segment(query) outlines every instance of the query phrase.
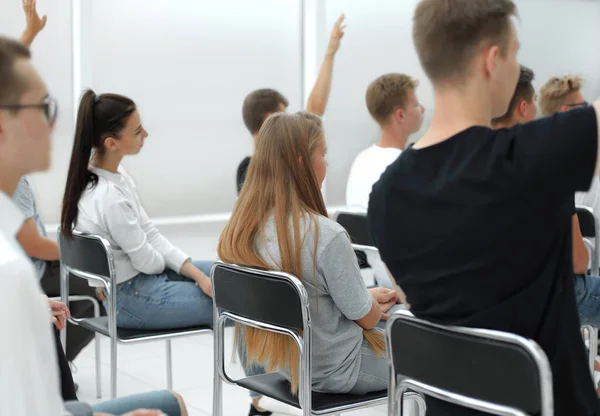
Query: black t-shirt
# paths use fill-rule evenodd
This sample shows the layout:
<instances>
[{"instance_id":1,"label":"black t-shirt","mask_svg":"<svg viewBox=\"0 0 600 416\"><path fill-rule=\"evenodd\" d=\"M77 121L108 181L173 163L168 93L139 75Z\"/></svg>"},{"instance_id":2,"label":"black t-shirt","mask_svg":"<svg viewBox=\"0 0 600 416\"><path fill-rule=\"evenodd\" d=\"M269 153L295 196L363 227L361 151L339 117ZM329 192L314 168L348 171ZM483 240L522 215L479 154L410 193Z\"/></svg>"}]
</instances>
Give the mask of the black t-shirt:
<instances>
[{"instance_id":1,"label":"black t-shirt","mask_svg":"<svg viewBox=\"0 0 600 416\"><path fill-rule=\"evenodd\" d=\"M245 181L247 170L250 163L251 158L248 156L242 160L238 167L237 172L236 178L237 190L238 196L241 191L243 185Z\"/></svg>"},{"instance_id":2,"label":"black t-shirt","mask_svg":"<svg viewBox=\"0 0 600 416\"><path fill-rule=\"evenodd\" d=\"M484 127L472 127L441 143L422 149L408 148L385 172L371 193L368 216L371 233L383 259L405 294L415 316L434 322L494 329L518 334L536 341L546 351L553 373L555 415L600 415L600 410L580 333L574 293L571 234L574 191L588 190L594 172L598 137L596 116L592 107L557 115L509 129L492 130ZM436 400L428 400L428 415L477 414Z\"/></svg>"}]
</instances>

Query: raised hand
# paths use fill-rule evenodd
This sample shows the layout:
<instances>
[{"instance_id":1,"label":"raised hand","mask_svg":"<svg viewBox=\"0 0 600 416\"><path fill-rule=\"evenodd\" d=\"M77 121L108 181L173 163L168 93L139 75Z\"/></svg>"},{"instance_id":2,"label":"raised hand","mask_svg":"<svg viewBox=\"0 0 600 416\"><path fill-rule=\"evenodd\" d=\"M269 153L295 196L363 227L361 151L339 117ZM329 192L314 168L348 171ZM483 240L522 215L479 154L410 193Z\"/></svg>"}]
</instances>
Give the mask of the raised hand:
<instances>
[{"instance_id":1,"label":"raised hand","mask_svg":"<svg viewBox=\"0 0 600 416\"><path fill-rule=\"evenodd\" d=\"M337 52L340 46L341 40L344 35L344 30L346 26L342 23L344 23L345 15L341 14L335 24L333 28L331 33L327 51L327 55L332 56Z\"/></svg>"},{"instance_id":2,"label":"raised hand","mask_svg":"<svg viewBox=\"0 0 600 416\"><path fill-rule=\"evenodd\" d=\"M37 35L40 31L44 29L47 21L47 16L40 17L36 9L36 0L22 0L23 7L26 17L26 30L30 31L32 35Z\"/></svg>"}]
</instances>

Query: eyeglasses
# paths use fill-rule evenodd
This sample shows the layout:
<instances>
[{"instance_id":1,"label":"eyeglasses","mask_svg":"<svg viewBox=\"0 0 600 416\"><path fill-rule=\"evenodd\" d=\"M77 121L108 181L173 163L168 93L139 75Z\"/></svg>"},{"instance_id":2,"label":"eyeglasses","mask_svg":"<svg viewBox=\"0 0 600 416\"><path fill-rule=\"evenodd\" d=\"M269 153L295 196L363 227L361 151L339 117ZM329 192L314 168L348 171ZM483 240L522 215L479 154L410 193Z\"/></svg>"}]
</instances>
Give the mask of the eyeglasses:
<instances>
[{"instance_id":1,"label":"eyeglasses","mask_svg":"<svg viewBox=\"0 0 600 416\"><path fill-rule=\"evenodd\" d=\"M17 111L28 108L37 108L42 109L45 117L49 125L53 125L57 119L58 111L58 103L53 97L47 96L42 103L38 104L20 104L4 105L0 105L0 109L15 110Z\"/></svg>"},{"instance_id":2,"label":"eyeglasses","mask_svg":"<svg viewBox=\"0 0 600 416\"><path fill-rule=\"evenodd\" d=\"M582 101L584 102L569 104L565 104L566 106L570 108L581 107L588 107L589 105L590 104L586 101Z\"/></svg>"}]
</instances>

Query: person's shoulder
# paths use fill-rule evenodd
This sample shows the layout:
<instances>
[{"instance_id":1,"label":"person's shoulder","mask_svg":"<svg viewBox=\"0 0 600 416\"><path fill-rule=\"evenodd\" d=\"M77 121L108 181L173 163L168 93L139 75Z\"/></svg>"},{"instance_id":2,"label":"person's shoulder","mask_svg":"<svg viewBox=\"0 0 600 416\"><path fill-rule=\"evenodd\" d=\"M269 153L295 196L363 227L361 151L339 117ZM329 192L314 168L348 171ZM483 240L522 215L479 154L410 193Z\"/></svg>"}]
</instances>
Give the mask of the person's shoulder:
<instances>
[{"instance_id":1,"label":"person's shoulder","mask_svg":"<svg viewBox=\"0 0 600 416\"><path fill-rule=\"evenodd\" d=\"M328 245L332 241L339 235L342 234L347 235L346 231L340 224L333 220L329 218L324 216L318 215L317 219L319 227L319 234L320 246L322 241L323 245Z\"/></svg>"},{"instance_id":2,"label":"person's shoulder","mask_svg":"<svg viewBox=\"0 0 600 416\"><path fill-rule=\"evenodd\" d=\"M247 169L248 165L249 166L251 160L251 156L247 156L239 163L238 167L238 171L243 169Z\"/></svg>"},{"instance_id":3,"label":"person's shoulder","mask_svg":"<svg viewBox=\"0 0 600 416\"><path fill-rule=\"evenodd\" d=\"M0 275L2 275L0 282L4 290L14 279L18 280L24 276L31 276L35 281L36 277L36 274L30 261L26 258L24 254L18 250L16 244L11 237L7 237L4 233L0 233ZM11 293L3 290L0 293Z\"/></svg>"},{"instance_id":4,"label":"person's shoulder","mask_svg":"<svg viewBox=\"0 0 600 416\"><path fill-rule=\"evenodd\" d=\"M13 200L17 200L24 197L28 197L33 194L33 191L30 183L27 177L23 176L19 181L17 188L14 193L13 196Z\"/></svg>"}]
</instances>

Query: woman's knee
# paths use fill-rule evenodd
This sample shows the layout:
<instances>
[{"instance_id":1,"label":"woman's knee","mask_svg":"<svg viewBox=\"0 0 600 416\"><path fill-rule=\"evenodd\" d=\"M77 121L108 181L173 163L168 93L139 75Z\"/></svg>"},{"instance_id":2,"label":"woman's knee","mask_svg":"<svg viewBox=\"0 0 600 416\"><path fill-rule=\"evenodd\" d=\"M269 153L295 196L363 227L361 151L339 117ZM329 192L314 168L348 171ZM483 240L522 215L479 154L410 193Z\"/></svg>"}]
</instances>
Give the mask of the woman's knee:
<instances>
[{"instance_id":1,"label":"woman's knee","mask_svg":"<svg viewBox=\"0 0 600 416\"><path fill-rule=\"evenodd\" d=\"M176 398L179 405L180 411L180 416L188 416L187 408L184 401L183 397L179 394L173 391L169 392Z\"/></svg>"}]
</instances>

